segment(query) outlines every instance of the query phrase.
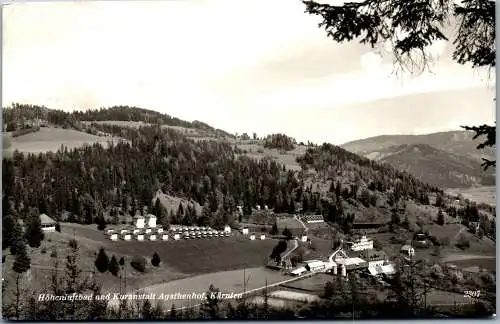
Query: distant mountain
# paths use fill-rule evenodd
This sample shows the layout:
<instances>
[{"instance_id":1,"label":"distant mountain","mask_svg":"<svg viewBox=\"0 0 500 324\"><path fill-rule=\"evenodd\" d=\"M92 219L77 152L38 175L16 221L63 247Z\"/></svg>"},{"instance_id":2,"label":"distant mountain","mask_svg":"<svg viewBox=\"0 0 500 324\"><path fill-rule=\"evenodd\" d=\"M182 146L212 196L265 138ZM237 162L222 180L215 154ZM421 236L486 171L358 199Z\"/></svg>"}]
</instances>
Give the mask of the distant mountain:
<instances>
[{"instance_id":1,"label":"distant mountain","mask_svg":"<svg viewBox=\"0 0 500 324\"><path fill-rule=\"evenodd\" d=\"M452 131L422 135L384 135L347 143L341 146L345 149L376 161L390 164L399 169L410 173L425 182L445 188L467 188L475 186L490 186L495 185L495 177L494 170L483 171L480 166L481 157L494 158L496 152L492 148L477 150L476 147L480 140L472 140L473 133L465 131Z\"/></svg>"},{"instance_id":2,"label":"distant mountain","mask_svg":"<svg viewBox=\"0 0 500 324\"><path fill-rule=\"evenodd\" d=\"M494 148L488 148L480 150L476 149L477 145L482 142L480 138L473 140L474 133L469 131L451 131L447 132L442 132L420 135L384 135L348 142L340 146L351 152L367 156L368 154L386 149L392 146L397 146L405 144L409 145L414 144L426 144L438 149L460 156L464 156L481 161L481 157L490 158L494 158L496 154Z\"/></svg>"}]
</instances>

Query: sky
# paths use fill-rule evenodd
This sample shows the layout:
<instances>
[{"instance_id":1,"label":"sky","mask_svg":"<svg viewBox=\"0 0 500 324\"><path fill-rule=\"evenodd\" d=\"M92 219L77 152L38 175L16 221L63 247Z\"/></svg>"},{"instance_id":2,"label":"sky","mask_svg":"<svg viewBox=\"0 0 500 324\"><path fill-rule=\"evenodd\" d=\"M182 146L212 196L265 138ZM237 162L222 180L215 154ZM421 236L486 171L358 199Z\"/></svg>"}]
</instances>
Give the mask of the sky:
<instances>
[{"instance_id":1,"label":"sky","mask_svg":"<svg viewBox=\"0 0 500 324\"><path fill-rule=\"evenodd\" d=\"M491 123L495 120L494 91L494 78L451 61L451 43L434 43L428 50L436 60L430 71L419 75L394 74L391 53L385 45L374 49L355 43L337 44L327 38L325 32L318 27L319 18L305 13L305 6L298 0L215 0L143 1L95 1L24 3L10 4L3 9L2 105L7 106L13 102L36 104L67 111L123 105L152 109L186 120L199 120L232 133L256 132L259 136L279 132L295 137L299 141L328 142L339 144L358 139L385 134L417 134L459 129L459 125Z\"/></svg>"}]
</instances>

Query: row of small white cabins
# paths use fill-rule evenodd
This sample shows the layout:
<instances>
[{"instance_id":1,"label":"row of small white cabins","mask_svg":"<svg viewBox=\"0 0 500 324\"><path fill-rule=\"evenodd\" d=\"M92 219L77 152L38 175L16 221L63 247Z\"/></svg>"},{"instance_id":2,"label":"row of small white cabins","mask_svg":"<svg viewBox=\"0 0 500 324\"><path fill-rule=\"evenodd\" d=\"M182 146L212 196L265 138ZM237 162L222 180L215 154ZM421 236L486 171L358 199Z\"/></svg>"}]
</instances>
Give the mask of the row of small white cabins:
<instances>
[{"instance_id":1,"label":"row of small white cabins","mask_svg":"<svg viewBox=\"0 0 500 324\"><path fill-rule=\"evenodd\" d=\"M127 241L134 239L138 241L145 241L143 240L155 241L159 240L166 241L170 239L176 240L185 239L218 238L223 238L231 236L231 227L226 225L223 230L215 230L210 227L200 226L186 226L172 225L169 230L165 230L162 228L156 226L156 216L150 214L145 217L138 215L134 217L135 223L135 227L120 229L109 229L105 231L111 241L117 241L120 239ZM242 232L245 235L249 235L249 240L256 240L256 234L249 234L247 229L243 229ZM265 240L265 234L260 234L260 240Z\"/></svg>"}]
</instances>

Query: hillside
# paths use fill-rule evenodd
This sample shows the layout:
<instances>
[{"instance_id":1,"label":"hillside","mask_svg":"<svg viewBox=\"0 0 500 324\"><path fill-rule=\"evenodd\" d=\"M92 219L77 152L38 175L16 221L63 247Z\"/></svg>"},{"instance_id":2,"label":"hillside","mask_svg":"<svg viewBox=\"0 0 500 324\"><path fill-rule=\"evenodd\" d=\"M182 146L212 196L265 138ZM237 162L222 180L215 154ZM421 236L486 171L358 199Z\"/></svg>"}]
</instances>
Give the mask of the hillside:
<instances>
[{"instance_id":1,"label":"hillside","mask_svg":"<svg viewBox=\"0 0 500 324\"><path fill-rule=\"evenodd\" d=\"M61 110L51 109L43 106L29 105L15 103L10 107L6 107L2 108L3 116L3 126L4 131L8 132L30 126L31 127L40 123L80 130L87 127L92 122L110 122L116 125L116 121L121 126L128 126L127 123L134 127L141 125L157 125L175 127L183 129L192 129L200 131L205 134L234 138L234 135L213 127L200 121L195 120L191 122L182 120L164 113L142 108L125 106L115 106L108 108L92 109L81 111L66 112Z\"/></svg>"},{"instance_id":2,"label":"hillside","mask_svg":"<svg viewBox=\"0 0 500 324\"><path fill-rule=\"evenodd\" d=\"M382 135L354 141L352 141L344 144L340 146L349 151L366 156L368 154L381 151L393 146L420 144L426 144L435 148L460 156L467 156L481 162L481 157L490 158L494 158L496 154L494 148L487 148L480 150L476 149L477 145L482 142L480 138L473 140L474 132L466 131L450 131L448 132L441 132L422 135Z\"/></svg>"},{"instance_id":3,"label":"hillside","mask_svg":"<svg viewBox=\"0 0 500 324\"><path fill-rule=\"evenodd\" d=\"M494 158L496 151L492 148L487 148L477 151L476 146L481 143L481 139L472 140L474 132L464 131L452 131L421 135L383 135L355 141L341 145L345 149L383 163L388 163L399 169L410 173L425 182L444 188L466 188L495 185L495 173L493 169L482 171L481 166L482 158Z\"/></svg>"},{"instance_id":4,"label":"hillside","mask_svg":"<svg viewBox=\"0 0 500 324\"><path fill-rule=\"evenodd\" d=\"M495 182L495 175L492 169L486 172L481 169L480 164L477 160L464 156L459 156L436 148L426 144L402 144L404 145L394 146L375 152L371 152L365 156L376 161L389 164L401 170L406 171L427 183L444 188L467 188L475 186L492 186Z\"/></svg>"}]
</instances>

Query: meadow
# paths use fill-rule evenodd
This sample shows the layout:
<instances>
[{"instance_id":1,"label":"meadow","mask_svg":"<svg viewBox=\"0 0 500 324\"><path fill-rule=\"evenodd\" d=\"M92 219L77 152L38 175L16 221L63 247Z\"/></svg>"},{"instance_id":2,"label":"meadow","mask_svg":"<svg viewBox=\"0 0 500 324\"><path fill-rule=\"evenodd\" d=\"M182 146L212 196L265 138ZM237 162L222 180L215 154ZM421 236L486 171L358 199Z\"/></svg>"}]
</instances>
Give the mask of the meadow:
<instances>
[{"instance_id":1,"label":"meadow","mask_svg":"<svg viewBox=\"0 0 500 324\"><path fill-rule=\"evenodd\" d=\"M40 153L50 151L55 152L64 146L69 150L73 148L80 147L86 144L91 145L95 143L98 143L106 147L109 141L115 142L119 139L108 136L97 136L71 129L55 128L48 128L42 127L39 131L16 137L12 137L9 133L4 133L5 138L3 141L4 146L3 153L8 156L12 154L15 150L26 153Z\"/></svg>"}]
</instances>

